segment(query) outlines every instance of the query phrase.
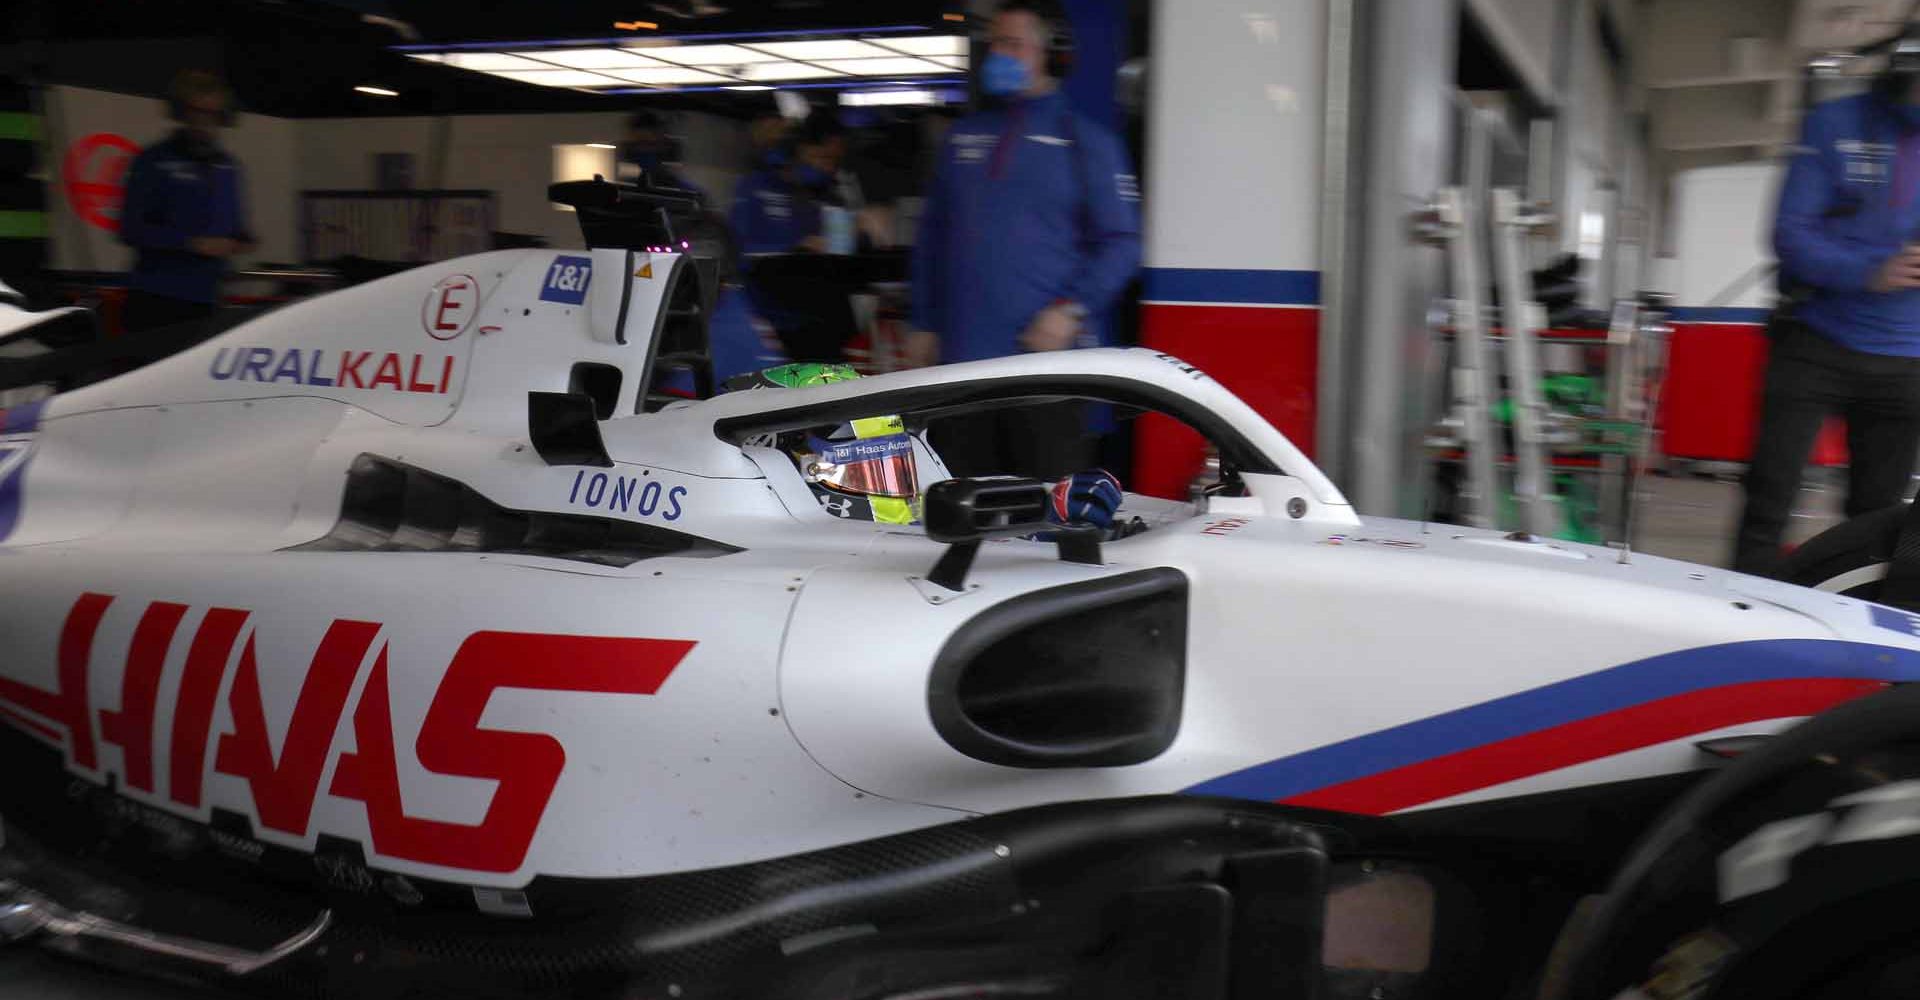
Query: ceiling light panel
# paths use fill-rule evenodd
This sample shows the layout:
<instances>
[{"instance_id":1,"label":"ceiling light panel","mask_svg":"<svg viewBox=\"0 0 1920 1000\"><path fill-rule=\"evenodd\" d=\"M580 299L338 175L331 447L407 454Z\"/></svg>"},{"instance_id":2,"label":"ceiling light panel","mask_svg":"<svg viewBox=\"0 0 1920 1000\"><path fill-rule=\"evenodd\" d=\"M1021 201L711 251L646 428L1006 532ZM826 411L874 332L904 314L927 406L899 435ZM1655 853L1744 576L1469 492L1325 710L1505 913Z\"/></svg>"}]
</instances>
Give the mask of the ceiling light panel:
<instances>
[{"instance_id":1,"label":"ceiling light panel","mask_svg":"<svg viewBox=\"0 0 1920 1000\"><path fill-rule=\"evenodd\" d=\"M655 59L682 65L707 66L733 66L777 60L785 57L741 46L723 45L653 46L638 50Z\"/></svg>"},{"instance_id":2,"label":"ceiling light panel","mask_svg":"<svg viewBox=\"0 0 1920 1000\"><path fill-rule=\"evenodd\" d=\"M964 71L967 67L967 60L965 56L938 56L929 57L927 61L937 64L947 69Z\"/></svg>"},{"instance_id":3,"label":"ceiling light panel","mask_svg":"<svg viewBox=\"0 0 1920 1000\"><path fill-rule=\"evenodd\" d=\"M529 83L557 87L598 87L617 86L621 80L605 75L579 70L555 69L525 71L521 70L497 71L494 75Z\"/></svg>"},{"instance_id":4,"label":"ceiling light panel","mask_svg":"<svg viewBox=\"0 0 1920 1000\"><path fill-rule=\"evenodd\" d=\"M742 68L741 76L745 79L756 81L780 81L839 77L844 75L834 70L810 64L794 62L773 62L750 65Z\"/></svg>"},{"instance_id":5,"label":"ceiling light panel","mask_svg":"<svg viewBox=\"0 0 1920 1000\"><path fill-rule=\"evenodd\" d=\"M919 56L964 56L967 51L967 40L961 35L935 35L877 39L876 43L898 52Z\"/></svg>"},{"instance_id":6,"label":"ceiling light panel","mask_svg":"<svg viewBox=\"0 0 1920 1000\"><path fill-rule=\"evenodd\" d=\"M858 76L909 75L941 73L946 71L946 67L923 59L904 57L836 60L820 61L820 65L841 73Z\"/></svg>"},{"instance_id":7,"label":"ceiling light panel","mask_svg":"<svg viewBox=\"0 0 1920 1000\"><path fill-rule=\"evenodd\" d=\"M624 49L599 48L586 49L545 50L529 53L531 57L547 62L576 69L591 70L614 69L633 69L647 67L660 67L661 63Z\"/></svg>"},{"instance_id":8,"label":"ceiling light panel","mask_svg":"<svg viewBox=\"0 0 1920 1000\"><path fill-rule=\"evenodd\" d=\"M628 82L650 85L694 84L699 83L729 83L736 82L735 78L690 67L661 67L649 69L607 71L606 75Z\"/></svg>"},{"instance_id":9,"label":"ceiling light panel","mask_svg":"<svg viewBox=\"0 0 1920 1000\"><path fill-rule=\"evenodd\" d=\"M552 68L546 64L519 56L498 52L472 52L468 53L450 53L445 56L445 63L459 68L484 72L494 72L514 70L542 70Z\"/></svg>"},{"instance_id":10,"label":"ceiling light panel","mask_svg":"<svg viewBox=\"0 0 1920 1000\"><path fill-rule=\"evenodd\" d=\"M884 57L892 54L887 50L865 42L849 39L757 43L753 47L788 59L812 61L834 59L850 59Z\"/></svg>"}]
</instances>

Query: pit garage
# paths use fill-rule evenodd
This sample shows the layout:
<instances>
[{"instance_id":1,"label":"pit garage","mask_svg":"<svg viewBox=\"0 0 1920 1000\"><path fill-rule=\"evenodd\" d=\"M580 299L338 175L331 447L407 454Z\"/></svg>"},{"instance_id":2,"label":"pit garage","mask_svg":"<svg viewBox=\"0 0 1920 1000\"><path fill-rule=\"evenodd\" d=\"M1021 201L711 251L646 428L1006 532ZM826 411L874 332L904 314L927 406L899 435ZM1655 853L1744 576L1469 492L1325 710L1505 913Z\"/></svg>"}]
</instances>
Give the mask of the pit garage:
<instances>
[{"instance_id":1,"label":"pit garage","mask_svg":"<svg viewBox=\"0 0 1920 1000\"><path fill-rule=\"evenodd\" d=\"M1920 521L1911 513L1920 419L1920 5L1904 0L781 0L451 6L399 0L21 0L0 35L0 996L84 1000L210 996L925 1000L947 997L1870 1000L1920 994L1914 819L1920 775Z\"/></svg>"}]
</instances>

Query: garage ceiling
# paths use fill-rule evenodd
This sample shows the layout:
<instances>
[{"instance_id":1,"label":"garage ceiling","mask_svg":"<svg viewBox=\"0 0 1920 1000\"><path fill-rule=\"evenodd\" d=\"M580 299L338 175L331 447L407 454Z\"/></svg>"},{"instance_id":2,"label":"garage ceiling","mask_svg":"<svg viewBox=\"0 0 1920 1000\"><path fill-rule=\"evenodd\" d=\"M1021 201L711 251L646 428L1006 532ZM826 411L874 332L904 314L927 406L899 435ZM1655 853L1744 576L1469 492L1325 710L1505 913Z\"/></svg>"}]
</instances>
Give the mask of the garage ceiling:
<instances>
[{"instance_id":1,"label":"garage ceiling","mask_svg":"<svg viewBox=\"0 0 1920 1000\"><path fill-rule=\"evenodd\" d=\"M669 80L674 67L658 66L658 81L624 80L625 85L582 89L468 70L408 55L435 54L455 47L470 51L675 45L702 35L802 31L848 36L870 28L917 35L951 35L965 26L946 17L964 3L941 0L890 0L883 4L846 0L570 0L564 3L449 4L422 0L17 0L0 8L0 71L36 66L41 80L157 97L182 66L210 66L226 73L246 110L291 118L610 110L646 105L748 115L758 106L732 95ZM950 75L956 58L944 48L928 66ZM396 93L394 97L354 90L364 85ZM890 68L928 69L902 62ZM934 77L916 72L888 77Z\"/></svg>"},{"instance_id":2,"label":"garage ceiling","mask_svg":"<svg viewBox=\"0 0 1920 1000\"><path fill-rule=\"evenodd\" d=\"M1793 140L1803 99L1805 66L1812 59L1828 53L1850 51L1895 33L1914 0L1651 0L1643 12L1644 81L1655 143L1671 160L1764 158ZM1848 73L1869 74L1876 68L1874 60L1855 60L1845 68Z\"/></svg>"}]
</instances>

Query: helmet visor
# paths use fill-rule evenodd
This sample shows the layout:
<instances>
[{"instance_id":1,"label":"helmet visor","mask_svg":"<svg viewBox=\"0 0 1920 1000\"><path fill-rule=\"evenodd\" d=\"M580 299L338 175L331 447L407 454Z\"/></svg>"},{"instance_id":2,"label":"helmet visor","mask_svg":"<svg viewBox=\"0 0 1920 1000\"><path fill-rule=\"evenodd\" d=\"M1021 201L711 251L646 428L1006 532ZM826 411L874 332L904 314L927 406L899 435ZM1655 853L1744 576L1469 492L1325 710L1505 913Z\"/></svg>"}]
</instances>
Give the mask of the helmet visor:
<instances>
[{"instance_id":1,"label":"helmet visor","mask_svg":"<svg viewBox=\"0 0 1920 1000\"><path fill-rule=\"evenodd\" d=\"M880 437L834 442L815 439L814 453L807 458L804 468L807 480L840 491L861 495L902 498L913 498L918 496L917 478L910 437L904 433Z\"/></svg>"}]
</instances>

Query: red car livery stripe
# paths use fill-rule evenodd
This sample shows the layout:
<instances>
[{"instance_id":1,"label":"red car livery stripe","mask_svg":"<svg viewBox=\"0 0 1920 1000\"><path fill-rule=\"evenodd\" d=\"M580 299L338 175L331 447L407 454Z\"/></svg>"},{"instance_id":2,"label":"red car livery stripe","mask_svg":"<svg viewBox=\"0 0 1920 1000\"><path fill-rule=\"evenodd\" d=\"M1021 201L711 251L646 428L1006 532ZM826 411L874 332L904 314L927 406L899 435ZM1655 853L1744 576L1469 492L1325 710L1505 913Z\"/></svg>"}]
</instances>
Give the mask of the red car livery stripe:
<instances>
[{"instance_id":1,"label":"red car livery stripe","mask_svg":"<svg viewBox=\"0 0 1920 1000\"><path fill-rule=\"evenodd\" d=\"M1392 812L1726 726L1813 714L1891 683L1920 679L1920 651L1852 641L1805 639L1772 639L1699 647L1652 657L1422 719L1246 768L1190 787L1186 792L1258 799L1363 813Z\"/></svg>"},{"instance_id":2,"label":"red car livery stripe","mask_svg":"<svg viewBox=\"0 0 1920 1000\"><path fill-rule=\"evenodd\" d=\"M213 607L199 618L176 688L162 691L165 656L190 607L168 602L147 603L125 649L102 652L125 657L116 707L92 709L87 686L97 631L114 597L89 592L74 602L61 632L55 690L0 677L0 719L51 743L66 743L71 766L85 772L101 770L95 741L120 748L112 767L127 787L189 814L201 807L206 773L218 771L246 782L260 829L306 838L327 762L336 761L327 795L364 803L374 852L382 856L475 871L512 872L522 864L567 761L564 746L552 734L487 730L478 724L494 692L506 689L649 695L659 690L696 643L688 640L484 631L467 636L445 668L412 747L420 765L431 773L491 780L496 784L485 814L477 824L453 823L410 812L400 790L388 680L390 653L379 622L334 620L309 660L286 730L276 738L267 722L250 611ZM211 727L230 662L236 661L225 693L234 731L214 734ZM155 731L156 707L163 697L175 706L170 734ZM343 717L352 721L354 750L335 743ZM356 702L348 704L368 656L373 660Z\"/></svg>"},{"instance_id":3,"label":"red car livery stripe","mask_svg":"<svg viewBox=\"0 0 1920 1000\"><path fill-rule=\"evenodd\" d=\"M1708 731L1748 723L1816 714L1840 703L1884 689L1885 682L1846 678L1753 682L1671 696L1626 709L1511 738L1287 798L1289 804L1356 813L1383 814Z\"/></svg>"}]
</instances>

